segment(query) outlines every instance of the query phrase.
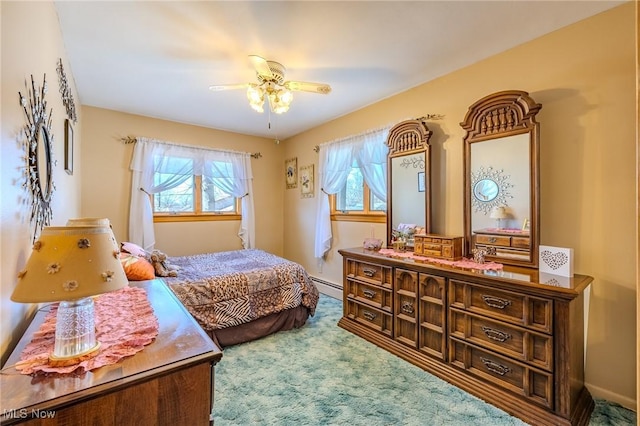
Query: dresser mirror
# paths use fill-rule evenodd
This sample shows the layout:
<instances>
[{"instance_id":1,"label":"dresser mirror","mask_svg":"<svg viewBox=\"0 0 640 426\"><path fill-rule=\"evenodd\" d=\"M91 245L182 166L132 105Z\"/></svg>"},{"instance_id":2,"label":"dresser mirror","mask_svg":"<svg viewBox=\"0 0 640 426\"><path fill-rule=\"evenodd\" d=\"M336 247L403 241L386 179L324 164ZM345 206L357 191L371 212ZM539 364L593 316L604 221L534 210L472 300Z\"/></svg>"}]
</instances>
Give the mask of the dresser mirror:
<instances>
[{"instance_id":1,"label":"dresser mirror","mask_svg":"<svg viewBox=\"0 0 640 426\"><path fill-rule=\"evenodd\" d=\"M466 132L464 139L464 222L467 255L472 255L480 249L486 259L502 263L536 268L538 264L539 230L539 125L534 118L542 106L534 102L526 91L503 91L482 98L470 107L461 125Z\"/></svg>"},{"instance_id":2,"label":"dresser mirror","mask_svg":"<svg viewBox=\"0 0 640 426\"><path fill-rule=\"evenodd\" d=\"M429 139L432 133L423 119L403 121L395 125L390 131L386 142L389 148L388 158L387 231L387 247L391 247L394 240L400 229L408 247L412 247L413 235L417 227L419 232L431 232L431 209L430 150Z\"/></svg>"}]
</instances>

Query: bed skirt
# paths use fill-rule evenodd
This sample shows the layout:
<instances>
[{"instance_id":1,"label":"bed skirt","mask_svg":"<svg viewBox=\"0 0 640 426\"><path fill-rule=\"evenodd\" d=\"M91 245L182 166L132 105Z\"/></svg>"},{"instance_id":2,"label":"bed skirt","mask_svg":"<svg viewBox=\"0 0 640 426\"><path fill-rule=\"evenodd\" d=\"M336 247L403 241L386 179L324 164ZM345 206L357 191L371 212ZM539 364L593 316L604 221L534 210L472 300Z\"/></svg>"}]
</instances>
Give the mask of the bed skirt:
<instances>
[{"instance_id":1,"label":"bed skirt","mask_svg":"<svg viewBox=\"0 0 640 426\"><path fill-rule=\"evenodd\" d=\"M289 309L263 317L259 318L248 323L241 324L231 327L209 331L206 331L220 349L225 347L250 341L281 331L289 330L301 327L305 324L309 316L309 309L301 305L294 308Z\"/></svg>"}]
</instances>

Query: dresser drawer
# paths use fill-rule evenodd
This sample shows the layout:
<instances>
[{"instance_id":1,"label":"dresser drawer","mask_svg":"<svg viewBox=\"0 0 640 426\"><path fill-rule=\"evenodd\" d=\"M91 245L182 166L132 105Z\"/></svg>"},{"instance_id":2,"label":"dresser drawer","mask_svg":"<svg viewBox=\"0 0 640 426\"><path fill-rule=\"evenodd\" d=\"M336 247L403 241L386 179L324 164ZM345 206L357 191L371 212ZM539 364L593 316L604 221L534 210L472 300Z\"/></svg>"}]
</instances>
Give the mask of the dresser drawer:
<instances>
[{"instance_id":1,"label":"dresser drawer","mask_svg":"<svg viewBox=\"0 0 640 426\"><path fill-rule=\"evenodd\" d=\"M392 298L393 294L390 289L385 289L381 287L357 281L353 279L347 278L346 282L347 288L347 297L354 299L360 302L365 303L386 311L391 312L392 308Z\"/></svg>"},{"instance_id":2,"label":"dresser drawer","mask_svg":"<svg viewBox=\"0 0 640 426\"><path fill-rule=\"evenodd\" d=\"M364 325L376 331L391 337L392 333L393 315L374 308L370 306L348 299L345 314L346 317Z\"/></svg>"},{"instance_id":3,"label":"dresser drawer","mask_svg":"<svg viewBox=\"0 0 640 426\"><path fill-rule=\"evenodd\" d=\"M511 237L508 236L490 235L479 234L475 236L475 240L477 244L486 245L500 246L509 247L511 246Z\"/></svg>"},{"instance_id":4,"label":"dresser drawer","mask_svg":"<svg viewBox=\"0 0 640 426\"><path fill-rule=\"evenodd\" d=\"M439 256L442 252L442 245L440 244L423 243L423 250L426 252L430 252L437 253Z\"/></svg>"},{"instance_id":5,"label":"dresser drawer","mask_svg":"<svg viewBox=\"0 0 640 426\"><path fill-rule=\"evenodd\" d=\"M553 350L552 337L546 334L534 332L529 330L502 322L491 320L482 316L451 309L449 315L450 336L454 337L517 359L548 371L553 369Z\"/></svg>"},{"instance_id":6,"label":"dresser drawer","mask_svg":"<svg viewBox=\"0 0 640 426\"><path fill-rule=\"evenodd\" d=\"M513 393L518 394L544 407L553 408L553 375L549 373L499 355L495 353L456 340L452 338L449 346L450 350L450 361L453 365L490 382Z\"/></svg>"},{"instance_id":7,"label":"dresser drawer","mask_svg":"<svg viewBox=\"0 0 640 426\"><path fill-rule=\"evenodd\" d=\"M348 259L346 264L347 268L346 275L347 278L353 278L365 281L374 284L391 288L392 284L392 268L380 265Z\"/></svg>"},{"instance_id":8,"label":"dresser drawer","mask_svg":"<svg viewBox=\"0 0 640 426\"><path fill-rule=\"evenodd\" d=\"M552 319L553 303L550 299L539 298L515 292L506 291L460 281L450 280L449 300L450 306L466 311L484 315L492 319L496 319L516 324L550 334L553 329Z\"/></svg>"},{"instance_id":9,"label":"dresser drawer","mask_svg":"<svg viewBox=\"0 0 640 426\"><path fill-rule=\"evenodd\" d=\"M511 243L512 247L517 248L529 249L530 247L530 239L527 237L512 237L511 239Z\"/></svg>"}]
</instances>

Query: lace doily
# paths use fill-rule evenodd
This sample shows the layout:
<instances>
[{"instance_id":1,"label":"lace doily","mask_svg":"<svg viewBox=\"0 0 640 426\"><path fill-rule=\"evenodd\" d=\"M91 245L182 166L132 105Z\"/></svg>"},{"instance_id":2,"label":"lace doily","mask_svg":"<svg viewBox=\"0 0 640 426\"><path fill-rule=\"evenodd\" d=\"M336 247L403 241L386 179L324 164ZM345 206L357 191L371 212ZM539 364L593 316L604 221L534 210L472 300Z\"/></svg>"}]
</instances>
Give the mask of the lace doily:
<instances>
[{"instance_id":1,"label":"lace doily","mask_svg":"<svg viewBox=\"0 0 640 426\"><path fill-rule=\"evenodd\" d=\"M141 350L147 345L153 342L158 334L159 325L144 288L126 287L125 288L98 296L94 301L96 333L96 338L101 344L98 355L71 366L57 367L49 365L49 354L53 352L54 347L57 304L52 305L39 329L33 336L31 341L24 349L21 355L21 361L14 366L23 374L54 373L64 374L75 373L80 374L106 365L113 364L125 357L133 355Z\"/></svg>"}]
</instances>

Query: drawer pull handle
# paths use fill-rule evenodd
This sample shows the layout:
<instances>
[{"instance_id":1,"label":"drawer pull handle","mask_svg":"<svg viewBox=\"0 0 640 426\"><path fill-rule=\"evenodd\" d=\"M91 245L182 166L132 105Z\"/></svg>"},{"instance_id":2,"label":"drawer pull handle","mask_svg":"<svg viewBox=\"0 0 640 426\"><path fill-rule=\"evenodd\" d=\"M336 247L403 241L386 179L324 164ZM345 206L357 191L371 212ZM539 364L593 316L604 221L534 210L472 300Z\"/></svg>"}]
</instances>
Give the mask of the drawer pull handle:
<instances>
[{"instance_id":1,"label":"drawer pull handle","mask_svg":"<svg viewBox=\"0 0 640 426\"><path fill-rule=\"evenodd\" d=\"M511 304L511 300L502 299L497 297L486 295L482 295L483 300L487 306L500 309L504 309Z\"/></svg>"},{"instance_id":2,"label":"drawer pull handle","mask_svg":"<svg viewBox=\"0 0 640 426\"><path fill-rule=\"evenodd\" d=\"M497 238L495 237L491 237L487 240L491 243L495 243L497 240Z\"/></svg>"},{"instance_id":3,"label":"drawer pull handle","mask_svg":"<svg viewBox=\"0 0 640 426\"><path fill-rule=\"evenodd\" d=\"M376 317L377 316L376 314L369 311L363 311L363 317L369 321L373 321Z\"/></svg>"},{"instance_id":4,"label":"drawer pull handle","mask_svg":"<svg viewBox=\"0 0 640 426\"><path fill-rule=\"evenodd\" d=\"M414 312L414 308L412 303L408 302L404 301L406 302L402 302L401 308L402 312L406 313L407 314L413 314Z\"/></svg>"},{"instance_id":5,"label":"drawer pull handle","mask_svg":"<svg viewBox=\"0 0 640 426\"><path fill-rule=\"evenodd\" d=\"M364 296L370 299L374 298L376 294L376 292L372 290L366 289L364 289L363 292Z\"/></svg>"},{"instance_id":6,"label":"drawer pull handle","mask_svg":"<svg viewBox=\"0 0 640 426\"><path fill-rule=\"evenodd\" d=\"M503 376L511 371L510 367L505 366L488 359L481 357L481 360L487 369L488 371L492 372L501 376Z\"/></svg>"},{"instance_id":7,"label":"drawer pull handle","mask_svg":"<svg viewBox=\"0 0 640 426\"><path fill-rule=\"evenodd\" d=\"M376 271L373 269L364 268L363 270L363 274L368 277L372 277L374 276Z\"/></svg>"},{"instance_id":8,"label":"drawer pull handle","mask_svg":"<svg viewBox=\"0 0 640 426\"><path fill-rule=\"evenodd\" d=\"M495 329L489 328L491 327L482 326L481 328L488 338L496 341L503 342L511 338L511 334L503 332Z\"/></svg>"}]
</instances>

